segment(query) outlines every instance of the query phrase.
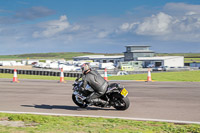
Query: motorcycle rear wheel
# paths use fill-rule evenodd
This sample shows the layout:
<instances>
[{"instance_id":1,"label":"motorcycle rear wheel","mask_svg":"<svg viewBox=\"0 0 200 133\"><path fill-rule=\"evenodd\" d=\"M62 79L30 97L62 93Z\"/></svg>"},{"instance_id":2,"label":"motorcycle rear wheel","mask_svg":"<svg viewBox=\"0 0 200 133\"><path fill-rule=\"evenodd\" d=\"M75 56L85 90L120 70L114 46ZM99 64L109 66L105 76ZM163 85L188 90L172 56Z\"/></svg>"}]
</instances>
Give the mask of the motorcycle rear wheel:
<instances>
[{"instance_id":1,"label":"motorcycle rear wheel","mask_svg":"<svg viewBox=\"0 0 200 133\"><path fill-rule=\"evenodd\" d=\"M123 97L119 94L114 93L116 94L113 95L114 105L113 107L117 110L125 110L129 108L130 102L128 98L129 97Z\"/></svg>"},{"instance_id":2,"label":"motorcycle rear wheel","mask_svg":"<svg viewBox=\"0 0 200 133\"><path fill-rule=\"evenodd\" d=\"M72 95L72 99L75 104L81 108L86 108L88 105L84 102L81 103L77 101L76 97L73 93Z\"/></svg>"}]
</instances>

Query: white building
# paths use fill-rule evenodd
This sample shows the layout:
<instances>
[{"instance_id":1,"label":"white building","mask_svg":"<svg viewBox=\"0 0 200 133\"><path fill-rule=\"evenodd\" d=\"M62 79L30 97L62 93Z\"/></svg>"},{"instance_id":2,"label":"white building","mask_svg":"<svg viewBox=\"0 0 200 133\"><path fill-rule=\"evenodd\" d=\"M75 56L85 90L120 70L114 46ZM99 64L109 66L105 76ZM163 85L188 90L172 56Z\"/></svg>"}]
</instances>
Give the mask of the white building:
<instances>
[{"instance_id":1,"label":"white building","mask_svg":"<svg viewBox=\"0 0 200 133\"><path fill-rule=\"evenodd\" d=\"M144 45L129 45L127 46L126 47L126 52L124 52L124 61L137 61L137 58L140 57L152 57L154 56L154 52L148 48L150 48L150 46Z\"/></svg>"},{"instance_id":2,"label":"white building","mask_svg":"<svg viewBox=\"0 0 200 133\"><path fill-rule=\"evenodd\" d=\"M137 65L133 67L146 67L150 66L155 67L165 66L170 67L184 67L184 57L182 56L165 56L155 57L154 54L156 53L149 49L150 47L151 46L143 45L129 45L127 46L126 47L126 52L124 52L124 55L113 56L97 55L92 55L73 57L74 61L89 60L93 61L94 62L105 63L109 63L109 62L113 63L115 67L118 66L119 66L119 62L124 62L125 60L125 64L129 64L134 61Z\"/></svg>"},{"instance_id":3,"label":"white building","mask_svg":"<svg viewBox=\"0 0 200 133\"><path fill-rule=\"evenodd\" d=\"M119 63L117 62L120 62L124 61L124 56L123 55L113 56L98 55L89 55L85 56L80 56L72 58L75 60L73 61L88 60L92 60L93 62L106 63L111 62L115 64L115 65Z\"/></svg>"},{"instance_id":4,"label":"white building","mask_svg":"<svg viewBox=\"0 0 200 133\"><path fill-rule=\"evenodd\" d=\"M164 56L162 57L140 57L136 58L139 60L137 61L143 61L143 66L146 67L151 64L152 64L156 67L162 66L173 67L183 67L184 65L184 57L182 56Z\"/></svg>"}]
</instances>

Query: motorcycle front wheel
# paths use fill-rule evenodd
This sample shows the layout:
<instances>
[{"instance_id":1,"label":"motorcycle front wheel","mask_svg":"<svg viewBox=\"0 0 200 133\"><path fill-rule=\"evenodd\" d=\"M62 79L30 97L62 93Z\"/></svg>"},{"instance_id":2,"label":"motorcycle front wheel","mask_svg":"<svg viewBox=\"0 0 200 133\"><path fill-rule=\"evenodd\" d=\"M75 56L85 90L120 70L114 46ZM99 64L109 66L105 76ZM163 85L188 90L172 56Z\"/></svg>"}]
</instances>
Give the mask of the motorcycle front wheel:
<instances>
[{"instance_id":1,"label":"motorcycle front wheel","mask_svg":"<svg viewBox=\"0 0 200 133\"><path fill-rule=\"evenodd\" d=\"M129 108L130 102L128 98L129 97L123 97L119 94L115 93L114 95L113 93L113 99L112 99L114 103L114 106L113 107L117 110L125 110Z\"/></svg>"},{"instance_id":2,"label":"motorcycle front wheel","mask_svg":"<svg viewBox=\"0 0 200 133\"><path fill-rule=\"evenodd\" d=\"M75 104L81 108L86 108L88 106L85 102L80 99L81 98L76 97L76 95L72 94L72 99Z\"/></svg>"}]
</instances>

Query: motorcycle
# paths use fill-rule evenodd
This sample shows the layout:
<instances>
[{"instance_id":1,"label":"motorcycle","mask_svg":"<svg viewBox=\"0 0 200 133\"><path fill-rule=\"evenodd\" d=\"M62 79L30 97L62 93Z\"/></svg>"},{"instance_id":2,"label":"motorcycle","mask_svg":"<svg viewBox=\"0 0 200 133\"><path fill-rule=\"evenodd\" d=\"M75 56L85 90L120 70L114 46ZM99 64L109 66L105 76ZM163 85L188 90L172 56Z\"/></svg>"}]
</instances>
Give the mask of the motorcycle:
<instances>
[{"instance_id":1,"label":"motorcycle","mask_svg":"<svg viewBox=\"0 0 200 133\"><path fill-rule=\"evenodd\" d=\"M113 83L109 85L106 92L103 96L100 97L101 100L107 101L107 103L106 105L102 105L102 103L99 103L97 102L93 104L94 106L105 107L109 107L113 106L116 110L125 110L129 108L130 102L127 95L128 95L128 91L123 87L120 87L120 84L116 83ZM87 103L86 101L86 97L90 95L90 94L95 91L88 85L87 85L84 90L82 86L83 85L83 81L78 79L76 79L73 85L73 90L72 99L74 103L78 106L82 108L85 108L91 105L91 103Z\"/></svg>"}]
</instances>

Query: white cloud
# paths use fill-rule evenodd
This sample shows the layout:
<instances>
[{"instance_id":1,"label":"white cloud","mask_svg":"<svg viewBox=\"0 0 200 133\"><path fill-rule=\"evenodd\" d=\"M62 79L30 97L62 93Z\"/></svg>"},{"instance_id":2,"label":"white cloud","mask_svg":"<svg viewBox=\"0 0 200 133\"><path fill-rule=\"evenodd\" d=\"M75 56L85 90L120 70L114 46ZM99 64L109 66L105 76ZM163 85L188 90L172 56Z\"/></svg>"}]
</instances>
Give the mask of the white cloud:
<instances>
[{"instance_id":1,"label":"white cloud","mask_svg":"<svg viewBox=\"0 0 200 133\"><path fill-rule=\"evenodd\" d=\"M185 13L185 15L196 15L199 14L193 11L188 11L190 12Z\"/></svg>"},{"instance_id":2,"label":"white cloud","mask_svg":"<svg viewBox=\"0 0 200 133\"><path fill-rule=\"evenodd\" d=\"M195 33L200 34L200 17L198 18L199 17L185 16L177 23L176 24L177 28L182 32L189 32L187 33L191 32L189 33L194 32L192 33L197 32Z\"/></svg>"},{"instance_id":3,"label":"white cloud","mask_svg":"<svg viewBox=\"0 0 200 133\"><path fill-rule=\"evenodd\" d=\"M72 31L76 31L80 29L80 25L76 25L72 26L72 30L71 28Z\"/></svg>"},{"instance_id":4,"label":"white cloud","mask_svg":"<svg viewBox=\"0 0 200 133\"><path fill-rule=\"evenodd\" d=\"M6 51L5 48L10 49L12 43L17 50L14 50L20 53L34 51L32 52L57 51L86 51L90 50L91 52L98 51L109 51L113 52L115 48L119 53L123 47L123 46L131 43L146 44L151 44L154 46L159 46L164 49L167 47L162 47L162 43L167 45L169 44L178 45L182 46L185 42L185 45L191 45L192 49L196 50L199 44L200 40L200 8L196 8L200 6L200 5L191 5L176 3L170 3L158 12L158 10L141 15L141 12L137 12L139 15L132 14L118 17L102 16L80 18L78 22L72 23L69 21L66 15L61 16L56 19L44 22L42 22L40 20L25 24L20 22L18 25L8 25L5 27L4 25L0 25L0 44L2 49L0 52ZM0 23L4 22L5 25L9 21L5 21L5 17L0 17ZM36 15L28 19L32 19L42 17L42 15ZM17 16L21 19L27 19L22 16ZM47 43L48 47L42 45ZM11 48L10 53L14 52ZM46 14L44 11L44 16L48 16ZM57 45L63 46L59 48ZM196 44L198 45L192 45L192 43ZM40 21L39 23L36 22Z\"/></svg>"},{"instance_id":5,"label":"white cloud","mask_svg":"<svg viewBox=\"0 0 200 133\"><path fill-rule=\"evenodd\" d=\"M130 31L129 25L131 24L127 23L125 23L121 25L120 28L122 30L128 30L129 29Z\"/></svg>"},{"instance_id":6,"label":"white cloud","mask_svg":"<svg viewBox=\"0 0 200 133\"><path fill-rule=\"evenodd\" d=\"M171 32L171 30L170 26L172 22L172 17L162 12L160 12L160 13L156 15L152 15L151 17L145 19L144 22L143 22L139 24L137 30L136 28L136 33L140 35L162 35L167 34Z\"/></svg>"},{"instance_id":7,"label":"white cloud","mask_svg":"<svg viewBox=\"0 0 200 133\"><path fill-rule=\"evenodd\" d=\"M79 29L81 27L78 25L72 25L74 26L70 25L70 24L67 19L67 17L68 16L64 15L59 17L61 18L58 20L49 21L41 24L40 25L39 27L44 30L40 31L36 31L33 33L33 37L35 38L42 37L51 37L56 35L65 31L74 31Z\"/></svg>"},{"instance_id":8,"label":"white cloud","mask_svg":"<svg viewBox=\"0 0 200 133\"><path fill-rule=\"evenodd\" d=\"M131 31L132 35L147 36L151 37L152 39L170 41L177 40L175 41L194 42L200 42L200 37L199 39L200 33L200 5L189 5L182 3L169 3L171 4L166 4L165 8L165 12L163 11L155 15L145 18L139 22L135 22L123 23L120 27L119 25L119 30L127 33ZM179 12L179 14L173 13L171 15L170 11L175 11Z\"/></svg>"},{"instance_id":9,"label":"white cloud","mask_svg":"<svg viewBox=\"0 0 200 133\"><path fill-rule=\"evenodd\" d=\"M104 37L108 36L109 32L105 31L100 32L98 34L98 38L106 38Z\"/></svg>"},{"instance_id":10,"label":"white cloud","mask_svg":"<svg viewBox=\"0 0 200 133\"><path fill-rule=\"evenodd\" d=\"M138 24L140 23L136 22L133 22L135 23L132 23L128 24L130 23L125 23L120 26L120 29L123 31L127 31L131 30Z\"/></svg>"}]
</instances>

